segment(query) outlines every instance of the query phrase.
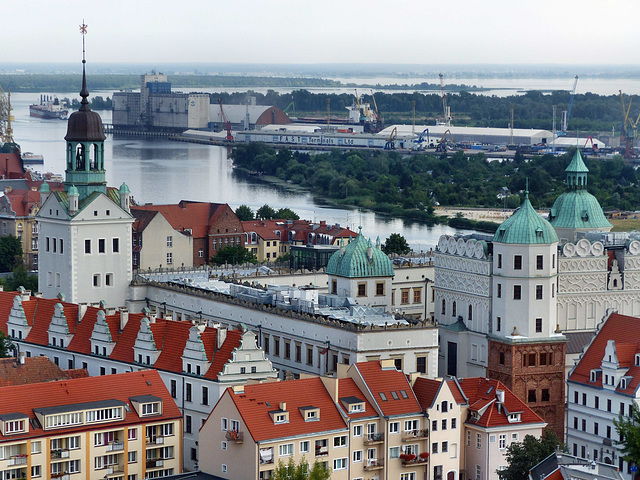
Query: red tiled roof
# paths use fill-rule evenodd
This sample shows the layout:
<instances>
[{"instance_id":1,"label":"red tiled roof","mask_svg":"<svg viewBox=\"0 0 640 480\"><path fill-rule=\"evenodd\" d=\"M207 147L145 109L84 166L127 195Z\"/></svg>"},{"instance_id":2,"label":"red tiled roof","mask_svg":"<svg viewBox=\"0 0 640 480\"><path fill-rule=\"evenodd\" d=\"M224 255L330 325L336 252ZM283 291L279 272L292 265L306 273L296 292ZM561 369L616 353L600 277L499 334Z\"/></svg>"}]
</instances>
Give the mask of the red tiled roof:
<instances>
[{"instance_id":1,"label":"red tiled roof","mask_svg":"<svg viewBox=\"0 0 640 480\"><path fill-rule=\"evenodd\" d=\"M0 359L0 378L3 386L12 385L19 385L37 383L83 377L89 376L86 370L63 370L52 362L48 357L42 356L36 357L24 357L25 364L21 365L16 358L6 358Z\"/></svg>"},{"instance_id":2,"label":"red tiled roof","mask_svg":"<svg viewBox=\"0 0 640 480\"><path fill-rule=\"evenodd\" d=\"M23 178L25 173L19 153L0 153L0 175L3 178Z\"/></svg>"},{"instance_id":3,"label":"red tiled roof","mask_svg":"<svg viewBox=\"0 0 640 480\"><path fill-rule=\"evenodd\" d=\"M469 400L470 410L479 410L485 406L489 405L480 418L476 422L470 419L466 421L486 428L514 425L520 425L532 423L536 423L545 424L544 420L540 417L524 403L500 381L478 377L459 380L459 383L464 393ZM521 413L521 421L515 424L508 422L507 413ZM501 390L505 392L505 399L504 404L499 406L496 396L496 390Z\"/></svg>"},{"instance_id":4,"label":"red tiled roof","mask_svg":"<svg viewBox=\"0 0 640 480\"><path fill-rule=\"evenodd\" d=\"M395 415L422 412L421 408L404 373L393 368L387 369L382 369L380 362L374 361L355 363L354 364L367 385L377 403L384 415ZM401 391L405 391L408 397L405 400L402 396ZM397 401L391 392L395 392L398 397ZM386 401L382 399L380 392L385 395Z\"/></svg>"},{"instance_id":5,"label":"red tiled roof","mask_svg":"<svg viewBox=\"0 0 640 480\"><path fill-rule=\"evenodd\" d=\"M280 240L280 237L276 234L274 230L284 230L280 228L271 228L268 226L264 225L262 221L257 221L253 220L251 221L241 221L242 225L245 232L254 232L264 240Z\"/></svg>"},{"instance_id":6,"label":"red tiled roof","mask_svg":"<svg viewBox=\"0 0 640 480\"><path fill-rule=\"evenodd\" d=\"M144 371L50 382L15 386L2 387L0 398L0 414L17 413L28 415L30 419L35 418L34 409L116 399L125 402L131 406L129 398L134 396L152 395L163 399L162 417L153 417L152 422L161 419L181 419L181 412L171 397L158 372L154 370L144 370ZM130 408L122 422L113 422L108 425L123 425L140 423L141 421L134 408ZM0 441L42 435L42 429L30 427L28 434L0 436ZM93 425L64 429L65 432L90 430L102 427Z\"/></svg>"},{"instance_id":7,"label":"red tiled roof","mask_svg":"<svg viewBox=\"0 0 640 480\"><path fill-rule=\"evenodd\" d=\"M640 318L612 313L604 323L570 375L568 380L592 386L602 387L602 375L598 376L596 382L590 382L590 372L594 369L600 369L603 358L605 354L605 349L609 340L615 341L616 353L621 366L629 369L626 375L632 377L631 381L627 383L627 390L616 388L618 392L634 393L640 384L640 367L635 366L635 354L640 352Z\"/></svg>"},{"instance_id":8,"label":"red tiled roof","mask_svg":"<svg viewBox=\"0 0 640 480\"><path fill-rule=\"evenodd\" d=\"M125 362L134 362L134 352L133 348L140 328L141 319L145 316L142 314L134 314L130 313L126 325L119 334L115 345L110 356L113 359Z\"/></svg>"},{"instance_id":9,"label":"red tiled roof","mask_svg":"<svg viewBox=\"0 0 640 480\"><path fill-rule=\"evenodd\" d=\"M203 377L214 380L218 380L218 374L222 371L224 366L229 360L234 349L239 347L242 334L239 330L230 330L227 331L227 335L220 349L214 353L213 361L210 367Z\"/></svg>"},{"instance_id":10,"label":"red tiled roof","mask_svg":"<svg viewBox=\"0 0 640 480\"><path fill-rule=\"evenodd\" d=\"M14 211L17 217L24 217L28 216L32 208L40 203L40 194L38 191L34 191L22 189L14 189L4 194L9 200Z\"/></svg>"},{"instance_id":11,"label":"red tiled roof","mask_svg":"<svg viewBox=\"0 0 640 480\"><path fill-rule=\"evenodd\" d=\"M157 348L160 352L154 367L175 372L183 372L183 367L182 356L189 334L189 329L194 325L189 322L182 322L170 320L160 320L160 319L150 325Z\"/></svg>"},{"instance_id":12,"label":"red tiled roof","mask_svg":"<svg viewBox=\"0 0 640 480\"><path fill-rule=\"evenodd\" d=\"M461 404L466 404L466 401L463 394L454 380L448 380L447 382L450 389L456 401L456 403Z\"/></svg>"},{"instance_id":13,"label":"red tiled roof","mask_svg":"<svg viewBox=\"0 0 640 480\"><path fill-rule=\"evenodd\" d=\"M422 377L418 377L415 382L413 388L414 392L423 411L425 411L433 406L433 403L444 381L435 380Z\"/></svg>"},{"instance_id":14,"label":"red tiled roof","mask_svg":"<svg viewBox=\"0 0 640 480\"><path fill-rule=\"evenodd\" d=\"M364 402L366 411L357 413L349 413L345 408L345 412L351 419L378 416L374 408L352 378L343 378L338 380L338 401L339 403L341 398L350 397L356 397ZM344 405L340 405L344 408Z\"/></svg>"},{"instance_id":15,"label":"red tiled roof","mask_svg":"<svg viewBox=\"0 0 640 480\"><path fill-rule=\"evenodd\" d=\"M235 393L229 387L224 394L229 396L234 403L254 441L263 441L271 439L282 438L342 429L346 430L347 426L319 377L249 385L244 386L244 393ZM280 402L286 402L286 409L289 413L289 423L275 424L269 413L278 410ZM320 420L306 422L298 408L309 406L317 407L320 411Z\"/></svg>"},{"instance_id":16,"label":"red tiled roof","mask_svg":"<svg viewBox=\"0 0 640 480\"><path fill-rule=\"evenodd\" d=\"M15 292L10 292L0 291L0 328L3 332L7 333L7 328L6 328L8 320L13 304L14 298L19 293Z\"/></svg>"}]
</instances>

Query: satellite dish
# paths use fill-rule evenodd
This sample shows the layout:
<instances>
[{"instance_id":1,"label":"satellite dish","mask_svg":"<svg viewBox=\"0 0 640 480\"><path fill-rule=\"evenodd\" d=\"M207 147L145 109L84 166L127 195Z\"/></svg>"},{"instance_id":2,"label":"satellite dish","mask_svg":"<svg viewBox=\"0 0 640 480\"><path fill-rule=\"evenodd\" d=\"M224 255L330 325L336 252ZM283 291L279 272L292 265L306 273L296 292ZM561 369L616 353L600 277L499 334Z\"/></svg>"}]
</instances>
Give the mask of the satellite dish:
<instances>
[{"instance_id":1,"label":"satellite dish","mask_svg":"<svg viewBox=\"0 0 640 480\"><path fill-rule=\"evenodd\" d=\"M466 242L463 238L459 238L457 242L457 244L456 251L457 255L462 256L465 254L466 248Z\"/></svg>"},{"instance_id":2,"label":"satellite dish","mask_svg":"<svg viewBox=\"0 0 640 480\"><path fill-rule=\"evenodd\" d=\"M475 245L475 252L474 254L475 258L480 259L484 258L485 254L484 249L484 244L481 242L477 242Z\"/></svg>"},{"instance_id":3,"label":"satellite dish","mask_svg":"<svg viewBox=\"0 0 640 480\"><path fill-rule=\"evenodd\" d=\"M456 251L457 242L456 238L452 236L453 237L449 237L448 246L448 252L453 255L457 252Z\"/></svg>"},{"instance_id":4,"label":"satellite dish","mask_svg":"<svg viewBox=\"0 0 640 480\"><path fill-rule=\"evenodd\" d=\"M448 236L444 235L441 235L438 242L438 246L439 250L443 253L447 253L448 249Z\"/></svg>"},{"instance_id":5,"label":"satellite dish","mask_svg":"<svg viewBox=\"0 0 640 480\"><path fill-rule=\"evenodd\" d=\"M573 257L575 254L575 245L572 243L568 243L566 244L565 244L562 251L564 256L567 257Z\"/></svg>"},{"instance_id":6,"label":"satellite dish","mask_svg":"<svg viewBox=\"0 0 640 480\"><path fill-rule=\"evenodd\" d=\"M594 242L591 246L591 254L594 256L599 256L603 255L604 251L604 245L600 242ZM640 242L638 242L639 244L639 248L640 246Z\"/></svg>"},{"instance_id":7,"label":"satellite dish","mask_svg":"<svg viewBox=\"0 0 640 480\"><path fill-rule=\"evenodd\" d=\"M584 239L582 239L577 242L575 249L575 253L579 256L584 257L590 254L591 250L591 244L588 240Z\"/></svg>"},{"instance_id":8,"label":"satellite dish","mask_svg":"<svg viewBox=\"0 0 640 480\"><path fill-rule=\"evenodd\" d=\"M473 257L475 252L475 246L476 240L471 238L468 242L467 240L465 254L468 257Z\"/></svg>"},{"instance_id":9,"label":"satellite dish","mask_svg":"<svg viewBox=\"0 0 640 480\"><path fill-rule=\"evenodd\" d=\"M640 241L636 240L634 240L629 244L628 251L631 255L636 255L640 254Z\"/></svg>"}]
</instances>

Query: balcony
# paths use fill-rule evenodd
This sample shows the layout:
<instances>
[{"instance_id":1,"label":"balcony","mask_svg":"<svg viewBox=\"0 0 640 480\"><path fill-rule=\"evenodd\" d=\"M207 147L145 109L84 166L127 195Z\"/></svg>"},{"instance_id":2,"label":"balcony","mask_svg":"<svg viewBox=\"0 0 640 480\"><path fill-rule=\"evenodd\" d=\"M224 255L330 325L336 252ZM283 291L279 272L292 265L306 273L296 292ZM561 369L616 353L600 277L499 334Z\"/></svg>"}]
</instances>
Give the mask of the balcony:
<instances>
[{"instance_id":1,"label":"balcony","mask_svg":"<svg viewBox=\"0 0 640 480\"><path fill-rule=\"evenodd\" d=\"M366 445L370 445L382 443L384 442L384 433L370 433L368 434L367 434L364 440L364 444Z\"/></svg>"},{"instance_id":2,"label":"balcony","mask_svg":"<svg viewBox=\"0 0 640 480\"><path fill-rule=\"evenodd\" d=\"M237 444L242 444L243 442L243 433L242 431L232 430L228 430L225 435L225 437L227 440Z\"/></svg>"},{"instance_id":3,"label":"balcony","mask_svg":"<svg viewBox=\"0 0 640 480\"><path fill-rule=\"evenodd\" d=\"M160 436L156 436L158 437L147 437L146 439L148 447L150 445L163 445L164 443L164 437Z\"/></svg>"},{"instance_id":4,"label":"balcony","mask_svg":"<svg viewBox=\"0 0 640 480\"><path fill-rule=\"evenodd\" d=\"M25 454L21 454L10 457L10 458L7 465L10 466L26 465L27 463L27 455Z\"/></svg>"},{"instance_id":5,"label":"balcony","mask_svg":"<svg viewBox=\"0 0 640 480\"><path fill-rule=\"evenodd\" d=\"M162 459L147 459L146 462L146 467L147 469L163 467L164 465L164 460Z\"/></svg>"},{"instance_id":6,"label":"balcony","mask_svg":"<svg viewBox=\"0 0 640 480\"><path fill-rule=\"evenodd\" d=\"M62 473L51 473L50 478L53 480L70 480L70 478L69 473L64 473L60 472Z\"/></svg>"},{"instance_id":7,"label":"balcony","mask_svg":"<svg viewBox=\"0 0 640 480\"><path fill-rule=\"evenodd\" d=\"M111 465L106 468L106 474L107 478L111 476L122 476L124 473L124 465L121 465L117 464L115 465Z\"/></svg>"},{"instance_id":8,"label":"balcony","mask_svg":"<svg viewBox=\"0 0 640 480\"><path fill-rule=\"evenodd\" d=\"M416 430L404 432L402 436L402 442L410 442L418 440L424 440L428 439L428 433L429 433L428 429L423 429L419 430Z\"/></svg>"},{"instance_id":9,"label":"balcony","mask_svg":"<svg viewBox=\"0 0 640 480\"><path fill-rule=\"evenodd\" d=\"M414 454L401 454L399 458L400 458L403 466L413 466L418 465L427 464L429 460L429 452L424 452L417 456Z\"/></svg>"},{"instance_id":10,"label":"balcony","mask_svg":"<svg viewBox=\"0 0 640 480\"><path fill-rule=\"evenodd\" d=\"M60 450L55 450L51 451L51 458L52 460L63 459L69 458L69 450L65 450L59 449Z\"/></svg>"},{"instance_id":11,"label":"balcony","mask_svg":"<svg viewBox=\"0 0 640 480\"><path fill-rule=\"evenodd\" d=\"M112 442L108 444L107 443L106 450L108 452L124 451L124 442Z\"/></svg>"},{"instance_id":12,"label":"balcony","mask_svg":"<svg viewBox=\"0 0 640 480\"><path fill-rule=\"evenodd\" d=\"M384 465L383 459L366 459L366 462L364 466L364 470L367 471L371 471L383 469Z\"/></svg>"},{"instance_id":13,"label":"balcony","mask_svg":"<svg viewBox=\"0 0 640 480\"><path fill-rule=\"evenodd\" d=\"M328 446L324 446L316 445L315 450L315 456L324 456L328 455Z\"/></svg>"}]
</instances>

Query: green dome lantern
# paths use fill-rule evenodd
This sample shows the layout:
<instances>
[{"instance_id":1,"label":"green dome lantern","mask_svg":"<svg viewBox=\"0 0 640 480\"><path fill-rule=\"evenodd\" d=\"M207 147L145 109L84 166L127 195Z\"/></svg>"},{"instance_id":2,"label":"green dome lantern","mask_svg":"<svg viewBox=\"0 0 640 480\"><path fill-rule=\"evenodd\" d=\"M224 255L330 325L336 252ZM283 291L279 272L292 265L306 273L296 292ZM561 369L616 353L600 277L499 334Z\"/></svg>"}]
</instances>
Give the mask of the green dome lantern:
<instances>
[{"instance_id":1,"label":"green dome lantern","mask_svg":"<svg viewBox=\"0 0 640 480\"><path fill-rule=\"evenodd\" d=\"M385 277L390 277L394 275L394 270L392 262L387 255L378 248L373 246L370 240L365 239L361 232L352 242L345 246L341 246L341 248L331 256L326 268L326 273L330 275L348 278Z\"/></svg>"}]
</instances>

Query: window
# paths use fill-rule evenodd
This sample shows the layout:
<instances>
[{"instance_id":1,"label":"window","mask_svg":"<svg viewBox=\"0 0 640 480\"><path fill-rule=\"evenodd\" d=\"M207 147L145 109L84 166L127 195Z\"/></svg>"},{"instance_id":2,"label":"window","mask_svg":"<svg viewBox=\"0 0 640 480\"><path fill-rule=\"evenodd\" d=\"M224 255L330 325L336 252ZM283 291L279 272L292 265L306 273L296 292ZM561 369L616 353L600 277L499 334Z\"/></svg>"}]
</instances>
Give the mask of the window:
<instances>
[{"instance_id":1,"label":"window","mask_svg":"<svg viewBox=\"0 0 640 480\"><path fill-rule=\"evenodd\" d=\"M301 441L299 446L300 448L300 453L304 454L305 453L309 453L310 449L310 442L308 441Z\"/></svg>"},{"instance_id":2,"label":"window","mask_svg":"<svg viewBox=\"0 0 640 480\"><path fill-rule=\"evenodd\" d=\"M64 253L64 241L63 239L59 239L59 253L62 254Z\"/></svg>"},{"instance_id":3,"label":"window","mask_svg":"<svg viewBox=\"0 0 640 480\"><path fill-rule=\"evenodd\" d=\"M421 356L416 358L416 364L417 372L422 373L426 373L427 362L427 358L425 356Z\"/></svg>"},{"instance_id":4,"label":"window","mask_svg":"<svg viewBox=\"0 0 640 480\"><path fill-rule=\"evenodd\" d=\"M363 425L354 425L353 428L353 436L356 437L362 437L363 435Z\"/></svg>"},{"instance_id":5,"label":"window","mask_svg":"<svg viewBox=\"0 0 640 480\"><path fill-rule=\"evenodd\" d=\"M100 275L98 274L94 274L93 277L93 286L95 287L99 287L100 285Z\"/></svg>"},{"instance_id":6,"label":"window","mask_svg":"<svg viewBox=\"0 0 640 480\"><path fill-rule=\"evenodd\" d=\"M446 314L446 302L443 298L442 303L442 305L441 314L444 315Z\"/></svg>"},{"instance_id":7,"label":"window","mask_svg":"<svg viewBox=\"0 0 640 480\"><path fill-rule=\"evenodd\" d=\"M41 467L40 465L36 465L31 467L31 476L34 477L40 477L41 475Z\"/></svg>"},{"instance_id":8,"label":"window","mask_svg":"<svg viewBox=\"0 0 640 480\"><path fill-rule=\"evenodd\" d=\"M274 355L276 356L280 356L280 338L278 337L274 337Z\"/></svg>"},{"instance_id":9,"label":"window","mask_svg":"<svg viewBox=\"0 0 640 480\"><path fill-rule=\"evenodd\" d=\"M227 465L225 464L221 464L221 472L223 473L227 473Z\"/></svg>"},{"instance_id":10,"label":"window","mask_svg":"<svg viewBox=\"0 0 640 480\"><path fill-rule=\"evenodd\" d=\"M536 321L536 331L537 333L541 333L542 331L542 318L536 318L535 323Z\"/></svg>"},{"instance_id":11,"label":"window","mask_svg":"<svg viewBox=\"0 0 640 480\"><path fill-rule=\"evenodd\" d=\"M128 440L136 440L137 438L137 428L129 428L128 431Z\"/></svg>"},{"instance_id":12,"label":"window","mask_svg":"<svg viewBox=\"0 0 640 480\"><path fill-rule=\"evenodd\" d=\"M347 462L347 458L337 458L339 459L334 459L333 466L333 470L341 470L346 469Z\"/></svg>"},{"instance_id":13,"label":"window","mask_svg":"<svg viewBox=\"0 0 640 480\"><path fill-rule=\"evenodd\" d=\"M420 288L414 288L413 291L413 303L422 303L422 289Z\"/></svg>"},{"instance_id":14,"label":"window","mask_svg":"<svg viewBox=\"0 0 640 480\"><path fill-rule=\"evenodd\" d=\"M113 286L113 273L107 273L105 276L105 285L108 286Z\"/></svg>"},{"instance_id":15,"label":"window","mask_svg":"<svg viewBox=\"0 0 640 480\"><path fill-rule=\"evenodd\" d=\"M456 429L457 427L457 420L456 418L452 418L451 421L451 429Z\"/></svg>"},{"instance_id":16,"label":"window","mask_svg":"<svg viewBox=\"0 0 640 480\"><path fill-rule=\"evenodd\" d=\"M549 402L550 400L550 393L549 389L542 389L541 401L544 402Z\"/></svg>"},{"instance_id":17,"label":"window","mask_svg":"<svg viewBox=\"0 0 640 480\"><path fill-rule=\"evenodd\" d=\"M186 415L185 418L185 433L192 433L192 418L190 415Z\"/></svg>"},{"instance_id":18,"label":"window","mask_svg":"<svg viewBox=\"0 0 640 480\"><path fill-rule=\"evenodd\" d=\"M536 285L536 299L539 300L543 299L543 285Z\"/></svg>"},{"instance_id":19,"label":"window","mask_svg":"<svg viewBox=\"0 0 640 480\"><path fill-rule=\"evenodd\" d=\"M401 304L409 304L409 297L410 289L401 289Z\"/></svg>"},{"instance_id":20,"label":"window","mask_svg":"<svg viewBox=\"0 0 640 480\"><path fill-rule=\"evenodd\" d=\"M457 313L457 305L455 301L454 301L452 305L452 316L455 317L456 317Z\"/></svg>"},{"instance_id":21,"label":"window","mask_svg":"<svg viewBox=\"0 0 640 480\"><path fill-rule=\"evenodd\" d=\"M291 357L291 344L289 340L285 340L284 358L286 359L290 359Z\"/></svg>"},{"instance_id":22,"label":"window","mask_svg":"<svg viewBox=\"0 0 640 480\"><path fill-rule=\"evenodd\" d=\"M498 332L501 331L501 326L502 322L501 321L501 317L497 317L496 325L496 329Z\"/></svg>"},{"instance_id":23,"label":"window","mask_svg":"<svg viewBox=\"0 0 640 480\"><path fill-rule=\"evenodd\" d=\"M399 458L400 452L400 447L390 447L389 450L389 458Z\"/></svg>"},{"instance_id":24,"label":"window","mask_svg":"<svg viewBox=\"0 0 640 480\"><path fill-rule=\"evenodd\" d=\"M536 401L536 391L535 389L532 389L528 390L528 402L533 403L537 402Z\"/></svg>"},{"instance_id":25,"label":"window","mask_svg":"<svg viewBox=\"0 0 640 480\"><path fill-rule=\"evenodd\" d=\"M171 252L166 254L166 262L169 266L170 263L171 265L173 261L172 257L172 254Z\"/></svg>"},{"instance_id":26,"label":"window","mask_svg":"<svg viewBox=\"0 0 640 480\"><path fill-rule=\"evenodd\" d=\"M221 430L223 431L227 431L228 429L228 419L226 418L221 418Z\"/></svg>"},{"instance_id":27,"label":"window","mask_svg":"<svg viewBox=\"0 0 640 480\"><path fill-rule=\"evenodd\" d=\"M384 282L377 282L376 285L376 295L379 296L384 296L385 294L385 288Z\"/></svg>"},{"instance_id":28,"label":"window","mask_svg":"<svg viewBox=\"0 0 640 480\"><path fill-rule=\"evenodd\" d=\"M353 462L356 463L362 462L363 456L363 451L361 450L357 450L353 452Z\"/></svg>"},{"instance_id":29,"label":"window","mask_svg":"<svg viewBox=\"0 0 640 480\"><path fill-rule=\"evenodd\" d=\"M128 454L128 463L136 463L137 461L137 451L133 450L135 451L129 451Z\"/></svg>"},{"instance_id":30,"label":"window","mask_svg":"<svg viewBox=\"0 0 640 480\"><path fill-rule=\"evenodd\" d=\"M542 270L544 266L544 259L543 255L537 255L536 260L536 269L538 270Z\"/></svg>"},{"instance_id":31,"label":"window","mask_svg":"<svg viewBox=\"0 0 640 480\"><path fill-rule=\"evenodd\" d=\"M362 282L357 284L359 285L357 286L358 290L358 297L365 297L367 296L366 291L366 283Z\"/></svg>"},{"instance_id":32,"label":"window","mask_svg":"<svg viewBox=\"0 0 640 480\"><path fill-rule=\"evenodd\" d=\"M476 480L481 480L482 478L482 470L480 465L476 465Z\"/></svg>"},{"instance_id":33,"label":"window","mask_svg":"<svg viewBox=\"0 0 640 480\"><path fill-rule=\"evenodd\" d=\"M389 425L389 433L391 434L395 434L399 433L400 429L400 422L390 422Z\"/></svg>"},{"instance_id":34,"label":"window","mask_svg":"<svg viewBox=\"0 0 640 480\"><path fill-rule=\"evenodd\" d=\"M31 444L31 453L34 454L41 453L41 441L32 441Z\"/></svg>"},{"instance_id":35,"label":"window","mask_svg":"<svg viewBox=\"0 0 640 480\"><path fill-rule=\"evenodd\" d=\"M293 443L287 443L289 444L285 444L279 445L279 456L289 456L293 455L293 447L294 447Z\"/></svg>"},{"instance_id":36,"label":"window","mask_svg":"<svg viewBox=\"0 0 640 480\"><path fill-rule=\"evenodd\" d=\"M497 285L497 298L501 298L502 296L502 286L499 282Z\"/></svg>"},{"instance_id":37,"label":"window","mask_svg":"<svg viewBox=\"0 0 640 480\"><path fill-rule=\"evenodd\" d=\"M208 387L204 386L202 388L202 405L209 405L208 391Z\"/></svg>"},{"instance_id":38,"label":"window","mask_svg":"<svg viewBox=\"0 0 640 480\"><path fill-rule=\"evenodd\" d=\"M437 420L433 420L432 423L432 428L431 428L433 432L438 431L438 422Z\"/></svg>"},{"instance_id":39,"label":"window","mask_svg":"<svg viewBox=\"0 0 640 480\"><path fill-rule=\"evenodd\" d=\"M99 239L98 242L98 253L105 253L106 251L105 243L105 239Z\"/></svg>"},{"instance_id":40,"label":"window","mask_svg":"<svg viewBox=\"0 0 640 480\"><path fill-rule=\"evenodd\" d=\"M476 433L476 447L477 449L481 449L482 447L482 437L480 433Z\"/></svg>"},{"instance_id":41,"label":"window","mask_svg":"<svg viewBox=\"0 0 640 480\"><path fill-rule=\"evenodd\" d=\"M504 450L506 447L506 434L501 434L500 433L499 438L498 446L500 450Z\"/></svg>"},{"instance_id":42,"label":"window","mask_svg":"<svg viewBox=\"0 0 640 480\"><path fill-rule=\"evenodd\" d=\"M142 404L142 415L155 415L160 413L160 403L158 402L152 402L154 403L150 403Z\"/></svg>"},{"instance_id":43,"label":"window","mask_svg":"<svg viewBox=\"0 0 640 480\"><path fill-rule=\"evenodd\" d=\"M203 258L204 256L204 251L202 248L198 250L198 256L199 258Z\"/></svg>"},{"instance_id":44,"label":"window","mask_svg":"<svg viewBox=\"0 0 640 480\"><path fill-rule=\"evenodd\" d=\"M469 305L468 308L468 320L471 321L473 317L473 309L472 305Z\"/></svg>"},{"instance_id":45,"label":"window","mask_svg":"<svg viewBox=\"0 0 640 480\"><path fill-rule=\"evenodd\" d=\"M442 445L441 452L444 453L448 452L448 443L449 442L445 441L441 443L443 444Z\"/></svg>"},{"instance_id":46,"label":"window","mask_svg":"<svg viewBox=\"0 0 640 480\"><path fill-rule=\"evenodd\" d=\"M312 346L307 346L307 360L306 358L307 365L313 365L313 357L314 347Z\"/></svg>"},{"instance_id":47,"label":"window","mask_svg":"<svg viewBox=\"0 0 640 480\"><path fill-rule=\"evenodd\" d=\"M176 380L171 380L170 383L170 392L173 399L174 397L174 400L177 396L177 384Z\"/></svg>"},{"instance_id":48,"label":"window","mask_svg":"<svg viewBox=\"0 0 640 480\"><path fill-rule=\"evenodd\" d=\"M334 440L333 444L334 448L346 447L347 443L347 437L348 436L344 435L342 436L338 436L333 439Z\"/></svg>"},{"instance_id":49,"label":"window","mask_svg":"<svg viewBox=\"0 0 640 480\"><path fill-rule=\"evenodd\" d=\"M433 443L432 444L432 454L437 454L438 452L438 444L439 443L435 442Z\"/></svg>"},{"instance_id":50,"label":"window","mask_svg":"<svg viewBox=\"0 0 640 480\"><path fill-rule=\"evenodd\" d=\"M521 298L521 285L514 285L513 288L513 299L516 300L520 300Z\"/></svg>"},{"instance_id":51,"label":"window","mask_svg":"<svg viewBox=\"0 0 640 480\"><path fill-rule=\"evenodd\" d=\"M467 431L467 437L466 442L467 446L470 446L471 444L471 432L469 431Z\"/></svg>"},{"instance_id":52,"label":"window","mask_svg":"<svg viewBox=\"0 0 640 480\"><path fill-rule=\"evenodd\" d=\"M85 239L85 254L90 254L91 252L91 240L89 239Z\"/></svg>"},{"instance_id":53,"label":"window","mask_svg":"<svg viewBox=\"0 0 640 480\"><path fill-rule=\"evenodd\" d=\"M521 270L522 268L522 256L520 255L515 255L514 258L514 270Z\"/></svg>"},{"instance_id":54,"label":"window","mask_svg":"<svg viewBox=\"0 0 640 480\"><path fill-rule=\"evenodd\" d=\"M168 247L172 247L172 236L167 236L166 241L167 248Z\"/></svg>"},{"instance_id":55,"label":"window","mask_svg":"<svg viewBox=\"0 0 640 480\"><path fill-rule=\"evenodd\" d=\"M190 383L186 383L186 391L185 398L187 402L192 402L192 386Z\"/></svg>"},{"instance_id":56,"label":"window","mask_svg":"<svg viewBox=\"0 0 640 480\"><path fill-rule=\"evenodd\" d=\"M497 268L502 268L502 254L498 254L497 259Z\"/></svg>"}]
</instances>

